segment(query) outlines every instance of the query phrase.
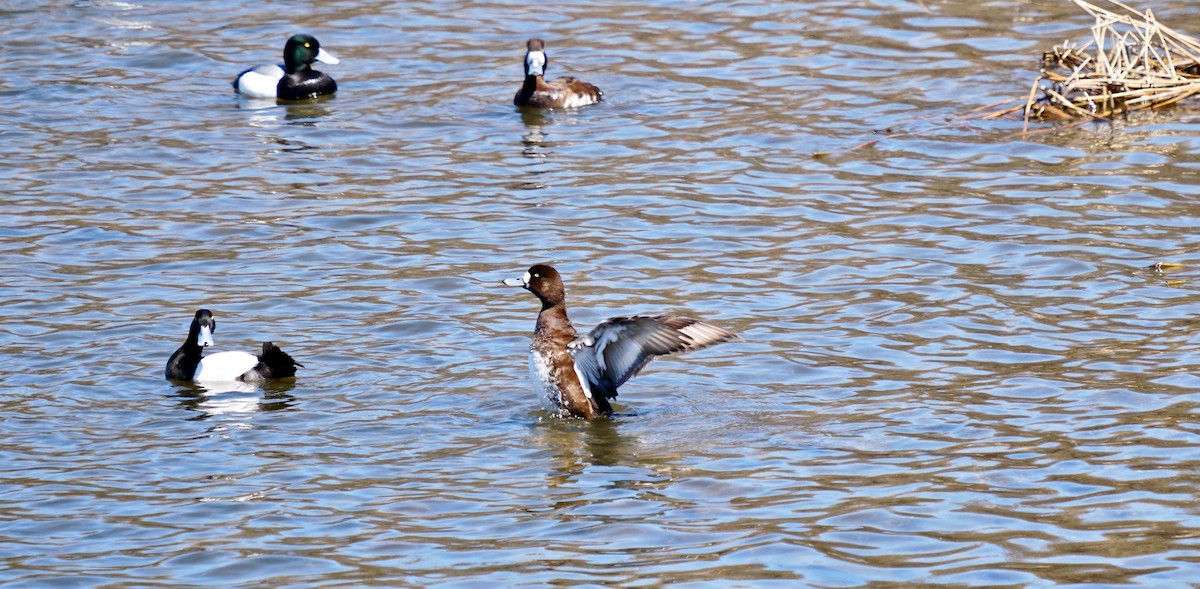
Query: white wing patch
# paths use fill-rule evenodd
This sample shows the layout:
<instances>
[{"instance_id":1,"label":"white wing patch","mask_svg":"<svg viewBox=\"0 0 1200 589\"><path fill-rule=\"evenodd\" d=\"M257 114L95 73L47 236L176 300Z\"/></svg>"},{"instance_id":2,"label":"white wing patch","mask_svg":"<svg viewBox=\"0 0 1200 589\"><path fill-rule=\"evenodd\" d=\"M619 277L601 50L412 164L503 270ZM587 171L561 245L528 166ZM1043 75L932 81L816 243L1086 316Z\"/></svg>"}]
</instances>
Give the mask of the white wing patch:
<instances>
[{"instance_id":1,"label":"white wing patch","mask_svg":"<svg viewBox=\"0 0 1200 589\"><path fill-rule=\"evenodd\" d=\"M725 330L702 322L695 322L677 330L694 341L693 345L697 347L706 347L714 343L718 343L732 339L741 339Z\"/></svg>"},{"instance_id":2,"label":"white wing patch","mask_svg":"<svg viewBox=\"0 0 1200 589\"><path fill-rule=\"evenodd\" d=\"M580 364L573 362L572 365L578 380L585 395L589 400L593 399L589 380L581 369Z\"/></svg>"},{"instance_id":3,"label":"white wing patch","mask_svg":"<svg viewBox=\"0 0 1200 589\"><path fill-rule=\"evenodd\" d=\"M203 357L192 380L199 381L235 381L240 377L253 369L259 362L258 357L253 354L237 351L226 351Z\"/></svg>"},{"instance_id":4,"label":"white wing patch","mask_svg":"<svg viewBox=\"0 0 1200 589\"><path fill-rule=\"evenodd\" d=\"M609 345L616 342L620 339L621 335L626 329L623 328L605 330L601 335L601 338L593 343L594 353L596 360L601 372L609 371L605 359L604 352ZM617 364L624 364L630 361L622 357ZM589 334L588 341L592 340Z\"/></svg>"}]
</instances>

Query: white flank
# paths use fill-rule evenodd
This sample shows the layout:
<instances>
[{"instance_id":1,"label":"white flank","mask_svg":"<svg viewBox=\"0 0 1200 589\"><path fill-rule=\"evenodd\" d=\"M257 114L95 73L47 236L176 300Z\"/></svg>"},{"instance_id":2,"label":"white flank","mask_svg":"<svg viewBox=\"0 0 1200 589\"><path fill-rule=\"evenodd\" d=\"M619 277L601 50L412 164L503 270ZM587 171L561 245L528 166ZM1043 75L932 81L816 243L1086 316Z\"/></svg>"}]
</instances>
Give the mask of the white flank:
<instances>
[{"instance_id":1,"label":"white flank","mask_svg":"<svg viewBox=\"0 0 1200 589\"><path fill-rule=\"evenodd\" d=\"M203 357L192 380L199 381L235 381L240 377L253 369L258 363L258 358L253 354L237 351L226 351Z\"/></svg>"},{"instance_id":2,"label":"white flank","mask_svg":"<svg viewBox=\"0 0 1200 589\"><path fill-rule=\"evenodd\" d=\"M589 95L581 95L577 94L569 96L564 102L563 108L575 108L594 104L598 101L594 99Z\"/></svg>"},{"instance_id":3,"label":"white flank","mask_svg":"<svg viewBox=\"0 0 1200 589\"><path fill-rule=\"evenodd\" d=\"M278 83L285 73L283 69L277 65L267 65L257 67L241 75L238 79L238 91L246 97L255 98L276 98Z\"/></svg>"},{"instance_id":4,"label":"white flank","mask_svg":"<svg viewBox=\"0 0 1200 589\"><path fill-rule=\"evenodd\" d=\"M562 414L562 403L561 392L551 376L551 365L535 352L530 353L530 372L539 401L543 408L556 414Z\"/></svg>"}]
</instances>

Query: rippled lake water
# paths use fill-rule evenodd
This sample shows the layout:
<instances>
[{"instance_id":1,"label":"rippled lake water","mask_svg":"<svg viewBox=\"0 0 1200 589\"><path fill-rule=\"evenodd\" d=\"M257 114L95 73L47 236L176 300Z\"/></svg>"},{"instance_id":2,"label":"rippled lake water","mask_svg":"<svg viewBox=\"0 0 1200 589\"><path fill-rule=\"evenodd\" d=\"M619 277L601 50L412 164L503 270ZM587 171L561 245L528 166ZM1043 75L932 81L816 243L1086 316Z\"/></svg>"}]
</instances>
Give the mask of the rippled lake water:
<instances>
[{"instance_id":1,"label":"rippled lake water","mask_svg":"<svg viewBox=\"0 0 1200 589\"><path fill-rule=\"evenodd\" d=\"M2 2L0 298L0 583L7 587L485 587L504 586L915 587L1200 587L1200 396L1197 286L1200 261L1200 111L1194 102L1164 112L1022 136L1018 120L980 121L970 111L1025 94L1042 51L1065 39L1083 39L1092 22L1068 1L947 0L731 4L714 2L581 3L221 2ZM528 385L526 353L538 303L527 293L499 285L537 262L554 262L565 275L573 319L584 328L617 313L686 313L738 331L747 341L657 362L623 388L616 418L594 424L549 418ZM295 380L224 392L163 381L162 367L202 305L218 315L217 349L251 349L269 338L306 365ZM342 64L322 67L342 88L335 98L295 106L239 102L228 83L241 68L277 60L285 38L298 30L314 33ZM552 76L577 75L606 90L606 103L574 112L520 113L509 104L520 82L525 38L546 38ZM1190 1L1147 3L1164 22L1200 34Z\"/></svg>"}]
</instances>

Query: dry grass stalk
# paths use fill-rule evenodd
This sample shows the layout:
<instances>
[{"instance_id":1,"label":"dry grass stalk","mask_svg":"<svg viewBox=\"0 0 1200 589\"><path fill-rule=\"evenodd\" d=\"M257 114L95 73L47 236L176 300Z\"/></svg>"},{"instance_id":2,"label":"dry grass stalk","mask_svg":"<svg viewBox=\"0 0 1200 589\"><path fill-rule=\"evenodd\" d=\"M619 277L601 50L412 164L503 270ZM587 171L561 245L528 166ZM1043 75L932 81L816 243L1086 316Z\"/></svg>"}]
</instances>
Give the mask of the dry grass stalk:
<instances>
[{"instance_id":1,"label":"dry grass stalk","mask_svg":"<svg viewBox=\"0 0 1200 589\"><path fill-rule=\"evenodd\" d=\"M1149 108L1159 108L1200 93L1200 40L1177 32L1157 21L1150 9L1142 13L1117 0L1104 0L1113 10L1099 7L1084 0L1070 0L1095 18L1091 40L1078 46L1067 41L1043 55L1043 67L1023 104L991 113L983 118L993 118L1023 110L1026 130L1030 120L1074 120L1085 118L1107 121L1113 115Z\"/></svg>"}]
</instances>

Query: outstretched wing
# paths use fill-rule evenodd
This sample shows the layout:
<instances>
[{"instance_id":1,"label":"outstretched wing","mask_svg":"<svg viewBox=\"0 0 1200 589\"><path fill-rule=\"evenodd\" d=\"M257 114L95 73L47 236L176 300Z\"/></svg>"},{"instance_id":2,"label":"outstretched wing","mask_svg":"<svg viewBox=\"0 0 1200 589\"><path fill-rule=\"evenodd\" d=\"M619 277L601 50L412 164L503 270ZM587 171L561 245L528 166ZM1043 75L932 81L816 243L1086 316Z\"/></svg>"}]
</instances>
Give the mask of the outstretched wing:
<instances>
[{"instance_id":1,"label":"outstretched wing","mask_svg":"<svg viewBox=\"0 0 1200 589\"><path fill-rule=\"evenodd\" d=\"M640 372L645 365L656 356L696 350L740 338L733 332L686 317L664 317L633 316L611 318L601 323L589 333L575 339L568 347L579 373L586 381L593 395L599 394L606 398L615 397L619 386Z\"/></svg>"}]
</instances>

